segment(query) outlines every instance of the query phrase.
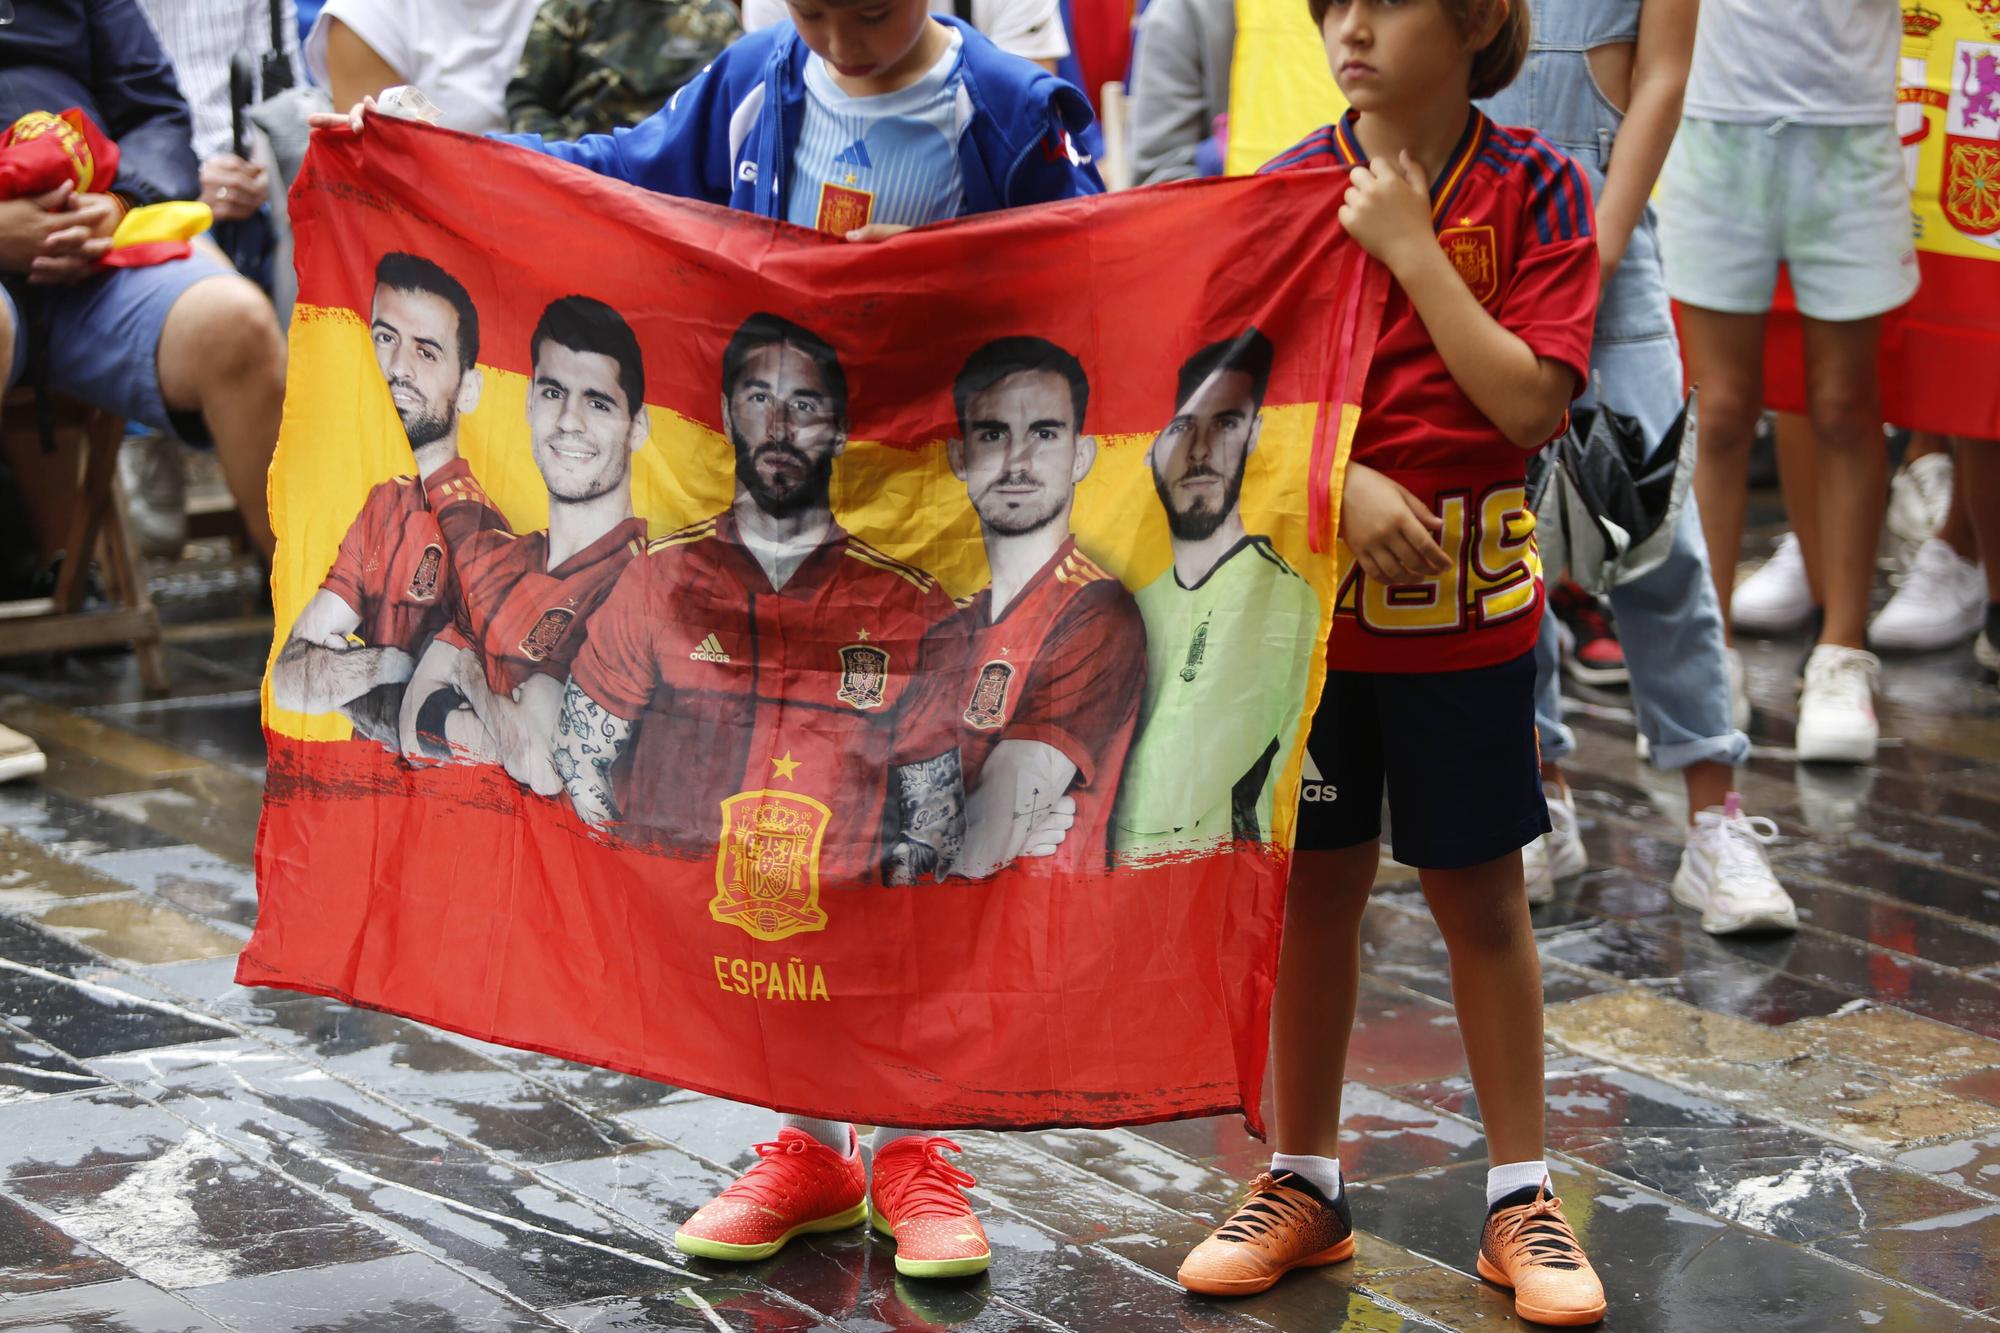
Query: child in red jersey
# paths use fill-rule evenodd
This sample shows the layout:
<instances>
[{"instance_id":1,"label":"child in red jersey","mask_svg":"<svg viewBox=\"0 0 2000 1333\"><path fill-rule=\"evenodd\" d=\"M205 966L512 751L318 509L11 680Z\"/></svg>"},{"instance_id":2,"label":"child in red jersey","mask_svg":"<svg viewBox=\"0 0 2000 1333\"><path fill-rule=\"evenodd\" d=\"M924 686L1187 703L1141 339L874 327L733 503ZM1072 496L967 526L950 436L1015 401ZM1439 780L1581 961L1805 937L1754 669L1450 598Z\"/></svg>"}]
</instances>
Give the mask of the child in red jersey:
<instances>
[{"instance_id":1,"label":"child in red jersey","mask_svg":"<svg viewBox=\"0 0 2000 1333\"><path fill-rule=\"evenodd\" d=\"M1498 127L1470 104L1511 81L1528 51L1528 8L1508 0L1308 0L1351 112L1270 163L1266 170L1341 168L1328 186L1345 190L1342 226L1394 276L1346 478L1338 595L1326 687L1307 748L1336 799L1301 807L1298 860L1287 908L1274 1015L1277 1153L1241 1208L1185 1259L1179 1280L1210 1295L1261 1292L1292 1268L1341 1261L1355 1248L1337 1157L1344 1062L1357 1005L1360 923L1376 873L1383 787L1390 798L1395 858L1414 866L1449 950L1454 1003L1493 1163L1477 1263L1481 1276L1514 1290L1518 1314L1543 1323L1591 1324L1605 1312L1602 1289L1552 1193L1543 1156L1542 991L1519 850L1547 828L1533 716L1534 648L1545 595L1523 486L1529 455L1556 434L1586 375L1600 278L1588 187L1575 165L1531 131Z\"/></svg>"}]
</instances>

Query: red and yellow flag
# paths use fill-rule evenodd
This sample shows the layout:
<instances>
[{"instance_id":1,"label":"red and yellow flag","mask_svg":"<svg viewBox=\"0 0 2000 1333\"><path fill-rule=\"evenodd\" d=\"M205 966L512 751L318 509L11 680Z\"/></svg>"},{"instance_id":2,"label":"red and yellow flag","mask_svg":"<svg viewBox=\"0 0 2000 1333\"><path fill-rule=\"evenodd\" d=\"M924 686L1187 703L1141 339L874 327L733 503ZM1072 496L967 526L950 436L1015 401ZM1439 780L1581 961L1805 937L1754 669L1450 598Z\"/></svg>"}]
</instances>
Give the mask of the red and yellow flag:
<instances>
[{"instance_id":1,"label":"red and yellow flag","mask_svg":"<svg viewBox=\"0 0 2000 1333\"><path fill-rule=\"evenodd\" d=\"M913 1126L1112 1124L1241 1110L1256 1124L1283 893L1309 718L1324 675L1334 505L1383 297L1321 172L1182 186L970 219L866 245L639 190L501 144L378 117L361 137L319 134L292 197L300 280L283 432L272 477L278 634L265 690L270 775L257 857L261 913L238 979L322 993L462 1031L785 1110Z\"/></svg>"}]
</instances>

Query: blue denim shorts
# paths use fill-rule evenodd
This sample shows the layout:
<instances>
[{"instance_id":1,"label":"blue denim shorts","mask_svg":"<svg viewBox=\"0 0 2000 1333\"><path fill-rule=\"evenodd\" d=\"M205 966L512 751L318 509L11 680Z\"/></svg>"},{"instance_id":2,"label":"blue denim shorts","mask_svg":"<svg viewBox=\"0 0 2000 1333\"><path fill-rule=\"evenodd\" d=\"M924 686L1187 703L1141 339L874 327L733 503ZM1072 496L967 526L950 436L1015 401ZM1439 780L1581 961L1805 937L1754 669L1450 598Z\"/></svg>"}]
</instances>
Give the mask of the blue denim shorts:
<instances>
[{"instance_id":1,"label":"blue denim shorts","mask_svg":"<svg viewBox=\"0 0 2000 1333\"><path fill-rule=\"evenodd\" d=\"M46 333L46 381L49 387L135 422L203 440L187 413L169 413L159 386L157 350L168 311L188 289L207 278L234 273L225 263L198 247L188 258L145 267L109 270L72 286L29 286L11 280L0 292L14 332L13 360L7 371L6 386L11 388L28 373L31 342L22 304L35 306Z\"/></svg>"}]
</instances>

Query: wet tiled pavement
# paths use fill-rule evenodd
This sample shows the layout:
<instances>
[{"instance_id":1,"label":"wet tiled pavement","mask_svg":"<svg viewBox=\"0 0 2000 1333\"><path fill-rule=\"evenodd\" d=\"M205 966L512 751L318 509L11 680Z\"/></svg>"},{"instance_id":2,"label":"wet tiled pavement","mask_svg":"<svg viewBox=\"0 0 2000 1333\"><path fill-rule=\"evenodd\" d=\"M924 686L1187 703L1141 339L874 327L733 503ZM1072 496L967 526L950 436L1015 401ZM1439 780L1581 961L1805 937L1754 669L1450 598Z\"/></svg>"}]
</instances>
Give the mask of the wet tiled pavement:
<instances>
[{"instance_id":1,"label":"wet tiled pavement","mask_svg":"<svg viewBox=\"0 0 2000 1333\"><path fill-rule=\"evenodd\" d=\"M235 987L231 970L256 908L251 861L262 772L255 693L271 630L218 575L196 571L173 599L170 698L147 701L121 655L0 664L0 718L42 739L53 765L45 781L0 788L0 1330L355 1330L1004 1330L1497 1329L1517 1326L1506 1297L1469 1276L1485 1165L1440 946L1409 878L1391 870L1367 922L1366 979L1341 1151L1363 1237L1356 1262L1292 1277L1266 1296L1222 1307L1182 1296L1171 1274L1265 1152L1228 1119L1115 1130L963 1135L996 1256L991 1275L968 1285L909 1283L861 1232L799 1243L771 1262L739 1270L686 1260L668 1242L675 1223L740 1168L769 1117L671 1088L457 1037L314 997ZM1872 771L1805 771L1789 759L1796 642L1748 643L1759 752L1743 780L1750 807L1783 827L1773 856L1805 922L1795 939L1714 941L1666 895L1682 817L1678 783L1634 759L1626 696L1592 692L1575 715L1583 743L1573 768L1594 869L1538 914L1547 976L1551 1153L1570 1215L1605 1276L1615 1330L2000 1328L2000 697L1962 651L1890 664L1883 713L1892 744Z\"/></svg>"}]
</instances>

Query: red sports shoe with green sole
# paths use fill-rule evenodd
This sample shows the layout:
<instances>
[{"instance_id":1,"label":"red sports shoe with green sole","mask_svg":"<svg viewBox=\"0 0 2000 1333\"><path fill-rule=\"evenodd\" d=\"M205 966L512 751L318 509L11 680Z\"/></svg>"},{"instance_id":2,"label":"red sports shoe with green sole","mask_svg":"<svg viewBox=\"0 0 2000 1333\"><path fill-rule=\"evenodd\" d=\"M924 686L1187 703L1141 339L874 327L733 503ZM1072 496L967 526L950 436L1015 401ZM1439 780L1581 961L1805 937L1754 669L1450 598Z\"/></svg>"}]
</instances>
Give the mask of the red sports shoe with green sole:
<instances>
[{"instance_id":1,"label":"red sports shoe with green sole","mask_svg":"<svg viewBox=\"0 0 2000 1333\"><path fill-rule=\"evenodd\" d=\"M968 1276L984 1271L991 1261L988 1240L962 1189L976 1185L976 1178L945 1160L942 1150L963 1151L946 1137L917 1135L895 1140L875 1153L869 1215L874 1229L896 1239L895 1268L905 1277L944 1278Z\"/></svg>"},{"instance_id":2,"label":"red sports shoe with green sole","mask_svg":"<svg viewBox=\"0 0 2000 1333\"><path fill-rule=\"evenodd\" d=\"M868 1214L866 1174L859 1147L850 1130L850 1152L845 1158L801 1130L782 1128L777 1141L754 1145L760 1161L687 1220L674 1235L674 1243L681 1252L704 1258L750 1263L770 1257L797 1235L840 1230L859 1225Z\"/></svg>"}]
</instances>

